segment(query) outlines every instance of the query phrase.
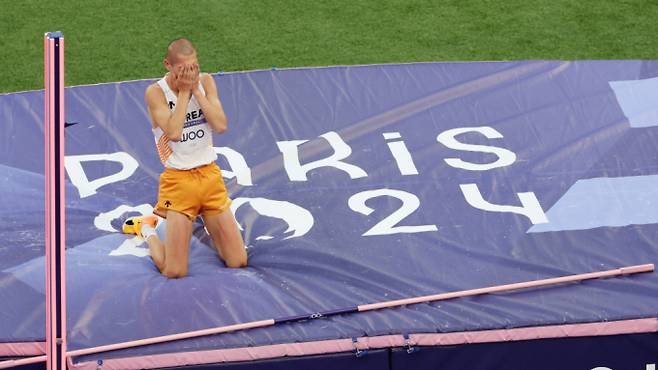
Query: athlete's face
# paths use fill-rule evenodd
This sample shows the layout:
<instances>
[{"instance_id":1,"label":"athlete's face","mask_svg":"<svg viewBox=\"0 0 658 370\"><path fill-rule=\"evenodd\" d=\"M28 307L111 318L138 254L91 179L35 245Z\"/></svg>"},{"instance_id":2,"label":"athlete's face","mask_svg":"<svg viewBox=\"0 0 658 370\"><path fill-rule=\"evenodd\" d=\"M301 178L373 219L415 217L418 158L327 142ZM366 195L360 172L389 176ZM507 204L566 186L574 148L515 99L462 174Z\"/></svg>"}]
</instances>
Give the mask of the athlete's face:
<instances>
[{"instance_id":1,"label":"athlete's face","mask_svg":"<svg viewBox=\"0 0 658 370\"><path fill-rule=\"evenodd\" d=\"M187 66L191 66L198 65L198 62L196 52L188 55L177 54L172 58L166 58L164 62L166 69L170 72L174 74L178 74L183 67Z\"/></svg>"}]
</instances>

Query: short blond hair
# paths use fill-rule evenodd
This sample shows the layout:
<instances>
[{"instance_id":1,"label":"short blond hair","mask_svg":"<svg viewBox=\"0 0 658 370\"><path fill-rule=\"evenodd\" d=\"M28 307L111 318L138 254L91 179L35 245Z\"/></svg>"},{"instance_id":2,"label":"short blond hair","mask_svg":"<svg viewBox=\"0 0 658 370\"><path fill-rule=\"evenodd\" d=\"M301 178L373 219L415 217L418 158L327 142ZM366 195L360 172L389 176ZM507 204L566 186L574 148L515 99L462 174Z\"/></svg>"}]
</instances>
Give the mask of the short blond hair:
<instances>
[{"instance_id":1,"label":"short blond hair","mask_svg":"<svg viewBox=\"0 0 658 370\"><path fill-rule=\"evenodd\" d=\"M171 64L175 63L176 55L183 55L187 56L196 53L196 48L189 39L183 38L178 39L174 40L168 45L166 58Z\"/></svg>"}]
</instances>

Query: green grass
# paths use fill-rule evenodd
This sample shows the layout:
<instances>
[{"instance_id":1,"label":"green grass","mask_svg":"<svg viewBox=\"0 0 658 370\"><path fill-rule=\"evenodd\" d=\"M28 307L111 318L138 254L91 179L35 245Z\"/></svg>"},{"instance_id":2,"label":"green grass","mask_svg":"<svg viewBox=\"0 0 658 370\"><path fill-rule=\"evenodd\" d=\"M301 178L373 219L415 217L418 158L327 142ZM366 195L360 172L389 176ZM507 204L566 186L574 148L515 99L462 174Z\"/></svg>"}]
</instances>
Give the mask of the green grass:
<instances>
[{"instance_id":1,"label":"green grass","mask_svg":"<svg viewBox=\"0 0 658 370\"><path fill-rule=\"evenodd\" d=\"M73 85L157 77L165 73L161 63L166 46L171 39L184 36L196 43L203 70L210 72L286 67L428 61L546 59L654 59L658 57L658 2L622 0L501 0L497 1L343 0L322 1L290 0L252 1L248 0L138 1L62 0L56 3L37 0L0 0L0 93L43 88L43 32L59 30L64 32L66 43L66 85Z\"/></svg>"}]
</instances>

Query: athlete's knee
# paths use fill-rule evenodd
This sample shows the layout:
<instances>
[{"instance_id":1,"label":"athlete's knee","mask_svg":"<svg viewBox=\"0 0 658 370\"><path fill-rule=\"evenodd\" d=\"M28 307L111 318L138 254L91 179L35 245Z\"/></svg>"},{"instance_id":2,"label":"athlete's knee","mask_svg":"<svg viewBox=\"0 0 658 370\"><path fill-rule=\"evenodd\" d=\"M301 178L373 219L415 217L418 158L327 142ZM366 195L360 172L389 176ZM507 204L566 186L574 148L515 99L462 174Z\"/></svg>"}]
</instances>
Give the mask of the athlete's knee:
<instances>
[{"instance_id":1,"label":"athlete's knee","mask_svg":"<svg viewBox=\"0 0 658 370\"><path fill-rule=\"evenodd\" d=\"M230 268L239 268L246 267L248 262L248 258L246 254L246 253L236 256L232 256L228 258L224 261L226 266Z\"/></svg>"},{"instance_id":2,"label":"athlete's knee","mask_svg":"<svg viewBox=\"0 0 658 370\"><path fill-rule=\"evenodd\" d=\"M162 271L162 275L163 275L168 278L172 278L173 279L186 277L188 273L187 268L183 266L166 266Z\"/></svg>"},{"instance_id":3,"label":"athlete's knee","mask_svg":"<svg viewBox=\"0 0 658 370\"><path fill-rule=\"evenodd\" d=\"M164 270L162 273L162 275L168 278L173 279L183 278L187 276L187 272L179 272L168 270Z\"/></svg>"}]
</instances>

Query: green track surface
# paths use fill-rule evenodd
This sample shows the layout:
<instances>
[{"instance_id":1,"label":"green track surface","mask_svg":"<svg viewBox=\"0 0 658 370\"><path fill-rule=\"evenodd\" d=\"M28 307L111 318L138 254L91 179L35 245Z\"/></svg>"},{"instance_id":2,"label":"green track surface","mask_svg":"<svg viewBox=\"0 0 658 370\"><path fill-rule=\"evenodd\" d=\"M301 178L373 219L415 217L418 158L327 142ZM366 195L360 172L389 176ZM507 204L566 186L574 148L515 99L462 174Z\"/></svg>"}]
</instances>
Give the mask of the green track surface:
<instances>
[{"instance_id":1,"label":"green track surface","mask_svg":"<svg viewBox=\"0 0 658 370\"><path fill-rule=\"evenodd\" d=\"M66 85L75 85L158 77L165 73L161 63L168 41L185 36L196 44L202 69L208 72L290 67L431 61L511 60L542 59L656 59L658 55L658 1L598 0L554 0L550 1L514 0L487 1L347 0L318 1L292 0L252 1L247 0L145 1L72 1L0 0L0 93L37 89L43 87L43 34L47 31L63 31L66 42Z\"/></svg>"}]
</instances>

